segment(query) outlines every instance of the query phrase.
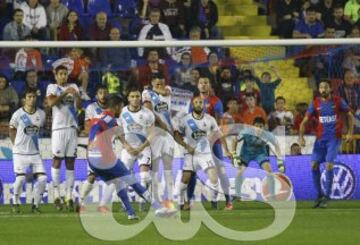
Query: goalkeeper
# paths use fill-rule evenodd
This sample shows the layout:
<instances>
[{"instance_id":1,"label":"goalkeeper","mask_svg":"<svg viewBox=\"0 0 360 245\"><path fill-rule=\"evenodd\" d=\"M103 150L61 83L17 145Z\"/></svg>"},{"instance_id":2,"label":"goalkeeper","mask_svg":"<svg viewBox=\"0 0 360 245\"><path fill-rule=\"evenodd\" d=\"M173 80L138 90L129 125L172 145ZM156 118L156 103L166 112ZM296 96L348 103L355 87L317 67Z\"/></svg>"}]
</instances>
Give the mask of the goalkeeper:
<instances>
[{"instance_id":1,"label":"goalkeeper","mask_svg":"<svg viewBox=\"0 0 360 245\"><path fill-rule=\"evenodd\" d=\"M274 152L277 157L278 169L281 173L285 173L285 166L283 165L283 161L280 157L280 150L278 145L274 136L271 132L264 130L265 124L264 119L260 117L256 117L253 122L253 127L249 126L242 130L240 132L237 137L233 140L232 149L232 162L234 166L238 168L238 172L236 177L235 184L236 196L240 198L241 196L241 189L244 179L243 174L251 161L256 161L260 166L263 169L268 173L268 178L267 178L271 196L274 197L275 191L275 183L274 178L272 174L272 170L269 159L269 152L267 147L274 147ZM236 151L237 145L240 141L244 142L239 155Z\"/></svg>"}]
</instances>

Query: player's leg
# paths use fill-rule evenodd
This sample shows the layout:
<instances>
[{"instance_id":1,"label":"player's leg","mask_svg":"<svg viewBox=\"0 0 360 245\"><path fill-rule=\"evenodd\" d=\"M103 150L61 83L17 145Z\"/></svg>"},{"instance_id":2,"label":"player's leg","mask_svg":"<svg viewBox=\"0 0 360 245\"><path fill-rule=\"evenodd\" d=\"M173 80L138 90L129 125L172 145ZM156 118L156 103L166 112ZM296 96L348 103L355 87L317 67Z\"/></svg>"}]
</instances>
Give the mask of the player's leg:
<instances>
[{"instance_id":1,"label":"player's leg","mask_svg":"<svg viewBox=\"0 0 360 245\"><path fill-rule=\"evenodd\" d=\"M228 177L225 170L223 162L224 158L222 149L222 145L219 143L215 143L213 146L214 162L217 168L217 172L219 177L221 186L223 190L226 201L226 208L224 209L228 209L231 210L232 208L231 198L229 194L230 194L229 186L230 186Z\"/></svg>"},{"instance_id":2,"label":"player's leg","mask_svg":"<svg viewBox=\"0 0 360 245\"><path fill-rule=\"evenodd\" d=\"M314 146L311 160L312 160L311 164L312 176L314 185L317 195L317 197L314 204L314 208L320 207L319 206L324 196L324 194L322 191L321 186L321 182L320 163L325 162L326 150L324 141L316 140L314 144Z\"/></svg>"},{"instance_id":3,"label":"player's leg","mask_svg":"<svg viewBox=\"0 0 360 245\"><path fill-rule=\"evenodd\" d=\"M190 203L191 201L194 197L195 187L196 189L197 177L196 172L192 172L189 182L187 186L187 193L186 191L187 196L186 196L187 198L185 202L184 203L184 210L189 210L190 208Z\"/></svg>"},{"instance_id":4,"label":"player's leg","mask_svg":"<svg viewBox=\"0 0 360 245\"><path fill-rule=\"evenodd\" d=\"M276 200L275 199L276 195L275 194L275 177L273 173L272 174L272 169L270 163L268 159L262 161L260 160L259 159L261 168L267 172L267 176L266 177L267 183L266 183L269 189L269 191L270 197L266 199L270 201Z\"/></svg>"},{"instance_id":5,"label":"player's leg","mask_svg":"<svg viewBox=\"0 0 360 245\"><path fill-rule=\"evenodd\" d=\"M182 209L185 210L190 210L190 201L188 193L189 189L189 185L194 177L192 176L196 176L194 172L194 161L196 161L195 156L190 154L185 154L184 157L184 162L182 172L182 176L179 187L178 191L179 195L179 203L180 207L183 203L184 205ZM185 191L187 191L187 200L185 200ZM193 194L194 193L192 193L191 198ZM196 177L195 180L196 182Z\"/></svg>"},{"instance_id":6,"label":"player's leg","mask_svg":"<svg viewBox=\"0 0 360 245\"><path fill-rule=\"evenodd\" d=\"M101 197L98 209L98 211L103 212L108 212L110 211L108 207L108 205L111 205L112 201L113 194L115 190L115 185L113 184L108 184L110 185L105 185L103 190L102 197Z\"/></svg>"},{"instance_id":7,"label":"player's leg","mask_svg":"<svg viewBox=\"0 0 360 245\"><path fill-rule=\"evenodd\" d=\"M244 173L247 167L247 165L246 163L239 165L235 181L235 192L237 197L241 200L241 190L244 180Z\"/></svg>"},{"instance_id":8,"label":"player's leg","mask_svg":"<svg viewBox=\"0 0 360 245\"><path fill-rule=\"evenodd\" d=\"M73 195L72 196L74 185L75 180L74 173L74 169L75 157L65 157L66 173L66 189L65 202L67 207L69 211L73 211L74 208Z\"/></svg>"},{"instance_id":9,"label":"player's leg","mask_svg":"<svg viewBox=\"0 0 360 245\"><path fill-rule=\"evenodd\" d=\"M34 175L36 179L36 181L34 185L33 193L34 201L32 208L32 212L36 212L39 213L40 211L39 206L42 199L43 194L45 191L47 182L47 178L45 168L40 155L30 157L32 158L33 165L32 167Z\"/></svg>"},{"instance_id":10,"label":"player's leg","mask_svg":"<svg viewBox=\"0 0 360 245\"><path fill-rule=\"evenodd\" d=\"M15 175L15 181L13 184L13 191L12 208L12 212L17 213L21 212L20 211L20 207L19 207L21 203L20 200L20 196L22 192L22 188L24 184L26 179L25 175L27 167L28 167L27 156L17 155L19 154L13 154L13 167Z\"/></svg>"},{"instance_id":11,"label":"player's leg","mask_svg":"<svg viewBox=\"0 0 360 245\"><path fill-rule=\"evenodd\" d=\"M211 200L213 210L214 209L218 209L217 203L218 193L219 184L218 175L216 167L209 167L206 171L210 181L210 185L209 187L211 195Z\"/></svg>"},{"instance_id":12,"label":"player's leg","mask_svg":"<svg viewBox=\"0 0 360 245\"><path fill-rule=\"evenodd\" d=\"M62 205L60 193L60 171L61 163L63 159L65 156L65 151L66 145L64 144L65 140L65 136L63 132L63 130L57 130L52 132L51 141L51 145L53 157L53 161L51 171L51 175L53 188L53 192L55 208L60 211L63 208Z\"/></svg>"},{"instance_id":13,"label":"player's leg","mask_svg":"<svg viewBox=\"0 0 360 245\"><path fill-rule=\"evenodd\" d=\"M88 175L86 181L84 181L80 192L80 212L85 210L85 200L86 198L92 190L93 189L96 177L94 173L88 166Z\"/></svg>"},{"instance_id":14,"label":"player's leg","mask_svg":"<svg viewBox=\"0 0 360 245\"><path fill-rule=\"evenodd\" d=\"M150 170L152 157L151 159L151 150L149 146L142 151L140 156L138 158L139 165L140 171L139 176L140 174L140 184L147 189L148 189L151 183L151 175Z\"/></svg>"},{"instance_id":15,"label":"player's leg","mask_svg":"<svg viewBox=\"0 0 360 245\"><path fill-rule=\"evenodd\" d=\"M120 180L116 180L118 181L113 181L107 182L106 186L113 186L110 188L113 188L116 192L118 196L121 200L123 204L128 215L128 219L131 220L139 219L135 212L132 206L128 197L127 190L127 186L125 182ZM129 174L131 174L130 171Z\"/></svg>"},{"instance_id":16,"label":"player's leg","mask_svg":"<svg viewBox=\"0 0 360 245\"><path fill-rule=\"evenodd\" d=\"M167 193L167 198L170 202L171 201L173 200L174 182L172 169L173 155L168 154L164 154L163 156L164 170L164 176Z\"/></svg>"},{"instance_id":17,"label":"player's leg","mask_svg":"<svg viewBox=\"0 0 360 245\"><path fill-rule=\"evenodd\" d=\"M159 187L159 177L158 179L159 167L161 158L159 157L158 157L152 161L152 182L151 187L152 185L152 191L153 199L157 201L160 201L158 189Z\"/></svg>"}]
</instances>

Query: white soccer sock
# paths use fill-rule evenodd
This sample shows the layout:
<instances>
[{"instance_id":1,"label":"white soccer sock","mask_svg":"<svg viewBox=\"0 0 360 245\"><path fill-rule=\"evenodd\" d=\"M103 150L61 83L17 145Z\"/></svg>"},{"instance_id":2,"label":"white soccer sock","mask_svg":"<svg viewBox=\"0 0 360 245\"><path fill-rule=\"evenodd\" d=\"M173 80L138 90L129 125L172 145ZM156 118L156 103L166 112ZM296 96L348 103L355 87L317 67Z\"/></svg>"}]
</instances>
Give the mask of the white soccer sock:
<instances>
[{"instance_id":1,"label":"white soccer sock","mask_svg":"<svg viewBox=\"0 0 360 245\"><path fill-rule=\"evenodd\" d=\"M147 172L141 172L139 173L140 177L140 184L146 189L148 189L151 179L149 171L145 171ZM144 199L140 198L140 202L144 202Z\"/></svg>"},{"instance_id":2,"label":"white soccer sock","mask_svg":"<svg viewBox=\"0 0 360 245\"><path fill-rule=\"evenodd\" d=\"M152 172L152 190L153 200L159 201L159 197L158 184L159 180L158 179L158 172Z\"/></svg>"},{"instance_id":3,"label":"white soccer sock","mask_svg":"<svg viewBox=\"0 0 360 245\"><path fill-rule=\"evenodd\" d=\"M113 183L109 183L111 184L106 184L103 191L101 200L99 205L101 206L105 206L111 203L112 201L113 192L115 191L115 184Z\"/></svg>"},{"instance_id":4,"label":"white soccer sock","mask_svg":"<svg viewBox=\"0 0 360 245\"><path fill-rule=\"evenodd\" d=\"M87 180L85 181L84 182L82 186L80 196L82 206L83 205L85 204L85 199L89 194L92 190L94 186L95 185L91 183Z\"/></svg>"},{"instance_id":5,"label":"white soccer sock","mask_svg":"<svg viewBox=\"0 0 360 245\"><path fill-rule=\"evenodd\" d=\"M173 192L174 184L172 170L165 170L164 172L164 176L167 193L167 196L169 200L173 200Z\"/></svg>"},{"instance_id":6,"label":"white soccer sock","mask_svg":"<svg viewBox=\"0 0 360 245\"><path fill-rule=\"evenodd\" d=\"M57 169L52 167L51 170L52 181L53 187L53 191L54 199L56 199L60 198L60 169Z\"/></svg>"},{"instance_id":7,"label":"white soccer sock","mask_svg":"<svg viewBox=\"0 0 360 245\"><path fill-rule=\"evenodd\" d=\"M209 186L210 188L211 197L211 201L215 201L215 202L217 201L218 193L219 183L217 182L214 184L210 182Z\"/></svg>"},{"instance_id":8,"label":"white soccer sock","mask_svg":"<svg viewBox=\"0 0 360 245\"><path fill-rule=\"evenodd\" d=\"M22 191L21 190L23 185L25 181L25 176L23 175L19 175L18 177L17 175L14 183L13 186L13 205L20 204L20 198L19 200Z\"/></svg>"},{"instance_id":9,"label":"white soccer sock","mask_svg":"<svg viewBox=\"0 0 360 245\"><path fill-rule=\"evenodd\" d=\"M186 184L181 181L179 187L179 205L180 205L184 204L184 200L188 184Z\"/></svg>"},{"instance_id":10,"label":"white soccer sock","mask_svg":"<svg viewBox=\"0 0 360 245\"><path fill-rule=\"evenodd\" d=\"M34 186L33 194L34 198L34 204L37 208L38 207L41 201L43 193L45 192L47 180L47 176L45 175L39 175L37 178L36 182Z\"/></svg>"},{"instance_id":11,"label":"white soccer sock","mask_svg":"<svg viewBox=\"0 0 360 245\"><path fill-rule=\"evenodd\" d=\"M72 195L74 184L74 170L66 170L66 193L65 200L69 200L72 199Z\"/></svg>"}]
</instances>

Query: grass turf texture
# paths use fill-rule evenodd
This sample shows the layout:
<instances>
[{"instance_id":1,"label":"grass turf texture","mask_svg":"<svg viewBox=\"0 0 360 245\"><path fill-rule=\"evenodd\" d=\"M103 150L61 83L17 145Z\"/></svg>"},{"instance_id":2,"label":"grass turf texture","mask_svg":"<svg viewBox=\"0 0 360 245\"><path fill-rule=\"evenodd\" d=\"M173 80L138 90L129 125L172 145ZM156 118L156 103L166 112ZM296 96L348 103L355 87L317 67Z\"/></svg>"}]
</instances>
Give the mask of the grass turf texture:
<instances>
[{"instance_id":1,"label":"grass turf texture","mask_svg":"<svg viewBox=\"0 0 360 245\"><path fill-rule=\"evenodd\" d=\"M159 235L154 225L151 225L136 237L125 241L109 242L94 239L83 230L79 220L78 214L65 211L59 212L54 209L53 205L45 205L41 206L42 214L30 214L31 206L21 206L22 214L10 214L10 205L0 206L0 245L20 245L24 244L31 245L40 245L44 244L65 245L121 244L131 245L148 244L154 245L161 244L214 244L218 245L231 244L266 244L273 245L289 244L293 245L300 244L322 245L341 244L359 244L360 238L360 201L331 201L327 209L312 209L313 202L298 202L295 216L290 226L281 234L271 239L255 242L241 242L233 241L217 236L204 226L200 230L195 237L189 240L180 242L170 241ZM271 224L273 217L273 210L264 204L253 202L236 202L234 211L212 210L206 205L209 213L220 223L235 230L254 230L263 228ZM134 223L137 221L128 221L126 214L121 211L116 213L116 218L123 224ZM188 219L188 213L182 212L183 221ZM114 209L120 210L119 205L114 205ZM146 213L139 213L142 218ZM222 202L221 208L225 205Z\"/></svg>"}]
</instances>

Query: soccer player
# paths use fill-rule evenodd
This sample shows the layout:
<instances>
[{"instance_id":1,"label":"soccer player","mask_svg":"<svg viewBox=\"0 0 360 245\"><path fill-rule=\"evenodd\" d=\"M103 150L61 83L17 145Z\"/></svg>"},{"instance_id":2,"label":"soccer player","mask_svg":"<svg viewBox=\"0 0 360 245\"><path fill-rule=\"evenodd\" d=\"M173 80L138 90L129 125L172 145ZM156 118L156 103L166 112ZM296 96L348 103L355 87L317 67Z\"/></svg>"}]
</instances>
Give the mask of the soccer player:
<instances>
[{"instance_id":1,"label":"soccer player","mask_svg":"<svg viewBox=\"0 0 360 245\"><path fill-rule=\"evenodd\" d=\"M132 87L128 89L127 98L129 104L123 109L119 118L119 126L123 127L124 135L120 139L123 145L123 149L121 153L121 160L129 170L133 170L133 164L137 159L140 169L140 184L147 189L151 182L151 176L150 172L151 162L151 151L148 137L150 131L154 130L155 117L152 111L142 106L141 101L141 91L136 87ZM144 202L140 199L140 210L144 210Z\"/></svg>"},{"instance_id":2,"label":"soccer player","mask_svg":"<svg viewBox=\"0 0 360 245\"><path fill-rule=\"evenodd\" d=\"M204 100L204 111L214 117L220 126L224 112L222 103L220 99L214 95L211 94L211 87L209 78L205 77L200 77L198 83L198 89L200 93L200 97ZM224 192L226 203L225 210L232 210L233 207L229 193L229 180L226 173L223 163L223 154L222 147L227 148L225 140L223 146L219 140L214 143L212 149L213 157L220 181L221 186ZM196 175L194 174L191 178L189 185L187 194L188 198L188 201L184 203L184 210L188 210L190 207L190 201L194 194L195 187L196 183ZM212 207L215 209L218 209L217 202L212 202ZM231 157L229 152L227 157Z\"/></svg>"},{"instance_id":3,"label":"soccer player","mask_svg":"<svg viewBox=\"0 0 360 245\"><path fill-rule=\"evenodd\" d=\"M106 108L106 98L108 95L108 90L106 86L101 85L96 88L96 101L88 105L85 111L85 130L88 134L92 122L97 120L101 118L103 113ZM80 195L80 211L84 211L85 207L85 199L92 190L96 177L94 173L88 165L88 175L87 179L83 184ZM99 212L106 213L110 211L107 206L111 201L112 194L116 187L112 184L110 185L105 185L103 193L98 209Z\"/></svg>"},{"instance_id":4,"label":"soccer player","mask_svg":"<svg viewBox=\"0 0 360 245\"><path fill-rule=\"evenodd\" d=\"M173 124L170 116L171 102L171 87L165 85L165 80L162 76L152 77L151 88L145 89L142 94L142 98L144 106L154 112L155 118L155 125L165 131L158 132L151 142L152 164L152 190L155 200L159 200L158 187L158 175L160 160L162 160L164 165L164 176L168 201L173 201L173 190L172 161L173 159L175 142L173 138L169 133L173 134Z\"/></svg>"},{"instance_id":5,"label":"soccer player","mask_svg":"<svg viewBox=\"0 0 360 245\"><path fill-rule=\"evenodd\" d=\"M271 174L272 170L269 159L269 154L267 146L273 146L274 152L277 156L278 168L281 173L285 172L285 168L283 164L283 161L280 156L280 150L275 138L270 132L264 130L266 124L264 119L260 117L256 117L253 122L253 127L249 126L245 126L245 128L240 131L236 139L233 140L232 148L233 156L233 161L234 166L238 168L238 171L235 183L236 195L241 198L241 189L244 179L243 174L251 161L256 161L262 169L263 169L269 174L267 175L270 193L274 198L275 190L275 185L274 178ZM239 141L244 141L240 152L236 154L237 145Z\"/></svg>"},{"instance_id":6,"label":"soccer player","mask_svg":"<svg viewBox=\"0 0 360 245\"><path fill-rule=\"evenodd\" d=\"M210 180L211 200L212 203L217 202L218 184L218 175L216 166L213 157L210 141L210 135L217 134L222 141L224 141L215 118L204 112L204 100L199 96L195 96L192 101L193 112L186 115L180 120L177 127L177 131L175 131L175 140L184 147L185 151L183 173L179 189L180 197L180 204L192 175L200 168L206 172ZM225 146L225 150L229 156L230 154Z\"/></svg>"},{"instance_id":7,"label":"soccer player","mask_svg":"<svg viewBox=\"0 0 360 245\"><path fill-rule=\"evenodd\" d=\"M49 106L52 107L52 133L51 140L53 159L53 163L51 171L54 191L54 201L56 209L62 210L62 203L60 197L60 191L59 187L60 183L60 169L62 160L65 158L66 172L66 191L65 202L69 211L73 211L73 204L72 194L74 183L74 164L76 156L77 146L77 131L78 127L77 116L77 112L81 107L81 100L77 85L67 83L68 77L68 69L64 66L61 65L55 68L54 73L56 84L49 84L46 93Z\"/></svg>"},{"instance_id":8,"label":"soccer player","mask_svg":"<svg viewBox=\"0 0 360 245\"><path fill-rule=\"evenodd\" d=\"M341 112L347 113L348 125L348 130L345 141L347 142L351 141L353 132L354 121L354 117L345 101L340 97L331 95L331 85L329 80L321 80L319 84L319 90L320 96L314 99L314 100L309 107L305 116L300 126L299 133L299 143L301 146L305 146L304 132L305 132L305 126L312 116L316 116L318 123L316 133L316 140L314 144L311 161L312 161L312 171L313 181L318 195L313 208L326 208L331 195L333 179L333 165L340 147L342 134L343 123L341 119ZM321 186L321 175L319 165L325 162L327 163L326 170L326 179L325 192L322 191Z\"/></svg>"},{"instance_id":9,"label":"soccer player","mask_svg":"<svg viewBox=\"0 0 360 245\"><path fill-rule=\"evenodd\" d=\"M42 161L39 150L39 145L38 141L40 128L45 124L45 115L44 111L36 107L37 99L37 90L28 88L24 93L24 106L16 111L12 116L9 125L9 132L10 138L13 144L13 154L14 172L16 176L15 182L13 186L14 197L13 198L13 212L18 213L20 212L19 206L20 202L19 198L21 193L22 187L25 181L25 175L28 167L32 167L32 171L36 179L33 192L33 198L32 212L40 213L39 206L46 187L47 178L43 162Z\"/></svg>"},{"instance_id":10,"label":"soccer player","mask_svg":"<svg viewBox=\"0 0 360 245\"><path fill-rule=\"evenodd\" d=\"M89 165L93 172L103 180L107 184L114 184L118 195L124 204L128 213L128 219L138 219L129 201L126 190L126 184L130 185L142 198L148 202L151 202L151 193L139 184L121 160L117 159L113 147L113 142L116 137L123 137L122 128L118 127L116 117L118 117L122 109L122 99L115 95L111 95L107 100L107 109L102 114L101 118L91 127L89 135L88 156ZM151 203L156 210L155 213L160 215L174 213L174 209L170 210L166 208L161 208L158 203ZM150 144L146 139L146 144L150 146ZM141 152L138 148L133 150Z\"/></svg>"}]
</instances>

